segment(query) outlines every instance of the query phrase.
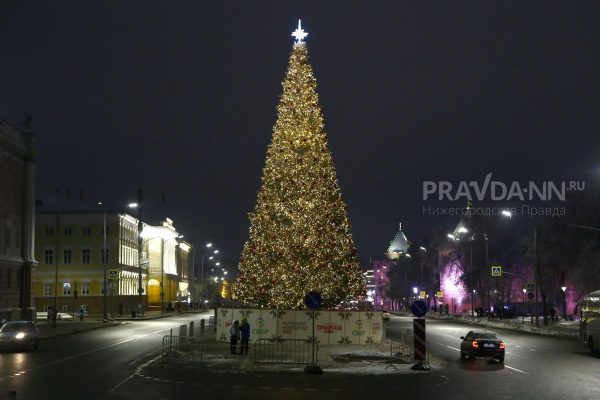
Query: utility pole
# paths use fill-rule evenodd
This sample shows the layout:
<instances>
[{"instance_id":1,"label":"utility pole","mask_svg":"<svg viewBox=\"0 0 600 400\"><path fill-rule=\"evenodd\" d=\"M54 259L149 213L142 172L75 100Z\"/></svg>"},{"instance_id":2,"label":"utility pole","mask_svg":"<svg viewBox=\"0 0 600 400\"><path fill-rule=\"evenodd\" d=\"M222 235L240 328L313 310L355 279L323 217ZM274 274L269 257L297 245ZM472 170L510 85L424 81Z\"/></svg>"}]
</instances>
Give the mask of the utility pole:
<instances>
[{"instance_id":1,"label":"utility pole","mask_svg":"<svg viewBox=\"0 0 600 400\"><path fill-rule=\"evenodd\" d=\"M103 221L103 246L104 252L102 260L103 266L103 322L108 322L107 307L107 260L108 256L107 241L107 217L106 206L104 206ZM99 201L98 205L103 205L103 203Z\"/></svg>"},{"instance_id":2,"label":"utility pole","mask_svg":"<svg viewBox=\"0 0 600 400\"><path fill-rule=\"evenodd\" d=\"M138 308L142 313L144 312L143 303L143 295L144 291L142 283L142 261L143 241L142 232L143 228L142 215L142 202L143 200L141 187L138 191Z\"/></svg>"}]
</instances>

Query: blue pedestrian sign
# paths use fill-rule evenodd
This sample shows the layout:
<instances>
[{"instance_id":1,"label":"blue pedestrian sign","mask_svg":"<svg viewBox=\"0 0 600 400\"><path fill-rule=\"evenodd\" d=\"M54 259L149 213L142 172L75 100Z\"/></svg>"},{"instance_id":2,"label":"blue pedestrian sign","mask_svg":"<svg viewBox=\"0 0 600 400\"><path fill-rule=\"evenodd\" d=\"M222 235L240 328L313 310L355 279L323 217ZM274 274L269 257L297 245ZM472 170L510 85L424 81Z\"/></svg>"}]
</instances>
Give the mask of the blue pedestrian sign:
<instances>
[{"instance_id":1,"label":"blue pedestrian sign","mask_svg":"<svg viewBox=\"0 0 600 400\"><path fill-rule=\"evenodd\" d=\"M427 312L427 305L425 301L421 300L418 300L413 302L411 306L411 310L412 314L419 318L423 317Z\"/></svg>"},{"instance_id":2,"label":"blue pedestrian sign","mask_svg":"<svg viewBox=\"0 0 600 400\"><path fill-rule=\"evenodd\" d=\"M311 291L307 293L306 294L304 300L305 305L310 309L312 309L319 308L322 304L322 298L320 293L315 291Z\"/></svg>"}]
</instances>

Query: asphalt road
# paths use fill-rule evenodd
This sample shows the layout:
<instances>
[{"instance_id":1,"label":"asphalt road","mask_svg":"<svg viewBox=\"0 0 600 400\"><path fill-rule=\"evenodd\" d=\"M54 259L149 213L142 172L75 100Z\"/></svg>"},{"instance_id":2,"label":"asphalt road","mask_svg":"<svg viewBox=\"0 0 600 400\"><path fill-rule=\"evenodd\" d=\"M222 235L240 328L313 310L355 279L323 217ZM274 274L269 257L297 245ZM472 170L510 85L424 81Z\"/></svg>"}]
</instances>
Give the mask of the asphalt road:
<instances>
[{"instance_id":1,"label":"asphalt road","mask_svg":"<svg viewBox=\"0 0 600 400\"><path fill-rule=\"evenodd\" d=\"M482 359L461 361L459 351L461 339L469 330L481 330L481 327L439 320L428 320L426 329L430 350L434 359L440 360L443 364L441 371L431 371L432 379L437 382L444 381L443 399L466 399L484 392L487 399L600 399L600 358L591 355L579 342L575 341L508 330L496 330L507 346L504 365ZM392 336L402 329L412 326L412 318L394 317L388 329L388 335ZM435 394L436 390L427 390L428 393Z\"/></svg>"},{"instance_id":2,"label":"asphalt road","mask_svg":"<svg viewBox=\"0 0 600 400\"><path fill-rule=\"evenodd\" d=\"M138 321L77 334L52 338L41 341L39 351L7 353L0 353L0 399L7 398L6 391L16 390L18 400L59 399L63 400L76 399L91 399L107 392L131 376L137 366L160 353L162 338L172 328L177 328L182 324L208 317L208 314L189 314L157 320Z\"/></svg>"},{"instance_id":3,"label":"asphalt road","mask_svg":"<svg viewBox=\"0 0 600 400\"><path fill-rule=\"evenodd\" d=\"M14 389L18 391L17 399L62 399L161 400L189 398L240 399L363 399L371 397L386 397L430 399L572 399L600 399L600 358L591 356L578 342L513 331L497 331L508 346L504 365L486 360L459 361L459 337L478 327L438 320L427 320L427 330L434 368L428 372L406 371L382 375L349 375L330 373L320 376L271 372L214 373L198 368L185 374L175 371L165 371L151 374L137 368L158 354L162 336L171 328L189 321L190 315L161 320L145 321L44 341L39 352L0 354L0 399L5 390ZM412 325L411 318L393 317L388 326L388 336L393 336Z\"/></svg>"},{"instance_id":4,"label":"asphalt road","mask_svg":"<svg viewBox=\"0 0 600 400\"><path fill-rule=\"evenodd\" d=\"M168 371L137 375L102 399L127 400L162 400L199 397L222 399L363 399L371 397L385 397L429 399L521 399L525 400L552 399L600 399L600 358L591 356L580 344L574 341L511 331L498 331L507 346L506 361L504 365L481 359L462 362L459 355L460 336L478 327L444 321L428 320L427 329L434 367L430 372L407 371L382 375L347 375L330 373L320 376L283 373L256 373L218 374L199 369L190 375L175 374ZM388 326L388 336L394 336L412 325L412 318L393 317Z\"/></svg>"}]
</instances>

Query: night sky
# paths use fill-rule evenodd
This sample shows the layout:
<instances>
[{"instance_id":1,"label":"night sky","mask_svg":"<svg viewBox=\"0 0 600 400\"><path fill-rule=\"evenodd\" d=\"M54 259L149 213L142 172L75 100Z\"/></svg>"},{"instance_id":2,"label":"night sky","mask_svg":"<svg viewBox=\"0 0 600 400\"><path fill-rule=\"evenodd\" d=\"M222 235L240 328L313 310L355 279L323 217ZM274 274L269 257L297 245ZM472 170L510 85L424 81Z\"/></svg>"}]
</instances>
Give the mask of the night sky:
<instances>
[{"instance_id":1,"label":"night sky","mask_svg":"<svg viewBox=\"0 0 600 400\"><path fill-rule=\"evenodd\" d=\"M361 260L382 257L401 220L408 238L417 242L434 227L453 229L457 218L422 216L422 185L424 180L482 181L488 172L497 180L597 180L600 173L600 50L600 2L516 1L362 1L30 1L0 0L0 117L19 124L30 112L38 142L38 198L70 189L76 198L82 188L85 201L103 200L116 207L135 199L137 188L143 188L148 218L170 217L190 241L198 244L211 240L229 257L237 260L248 233L247 213L253 210L293 39L290 34L302 18L330 145ZM164 190L167 205L160 204Z\"/></svg>"}]
</instances>

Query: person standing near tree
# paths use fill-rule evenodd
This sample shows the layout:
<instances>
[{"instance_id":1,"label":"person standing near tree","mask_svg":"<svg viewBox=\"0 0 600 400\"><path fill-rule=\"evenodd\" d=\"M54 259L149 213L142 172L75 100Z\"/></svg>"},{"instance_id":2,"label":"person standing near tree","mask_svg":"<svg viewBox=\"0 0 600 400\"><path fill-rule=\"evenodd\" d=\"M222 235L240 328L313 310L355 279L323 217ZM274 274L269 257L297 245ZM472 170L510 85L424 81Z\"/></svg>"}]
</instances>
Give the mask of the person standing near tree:
<instances>
[{"instance_id":1,"label":"person standing near tree","mask_svg":"<svg viewBox=\"0 0 600 400\"><path fill-rule=\"evenodd\" d=\"M230 338L230 344L231 354L236 354L236 349L238 341L240 338L240 334L239 321L235 320L234 320L229 330Z\"/></svg>"},{"instance_id":2,"label":"person standing near tree","mask_svg":"<svg viewBox=\"0 0 600 400\"><path fill-rule=\"evenodd\" d=\"M248 353L248 346L250 335L250 326L246 318L242 318L242 323L240 327L241 338L241 342L240 353L238 354L243 354L247 355Z\"/></svg>"}]
</instances>

